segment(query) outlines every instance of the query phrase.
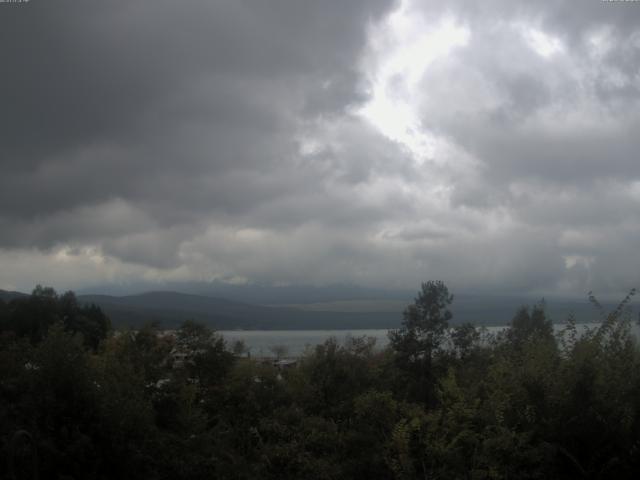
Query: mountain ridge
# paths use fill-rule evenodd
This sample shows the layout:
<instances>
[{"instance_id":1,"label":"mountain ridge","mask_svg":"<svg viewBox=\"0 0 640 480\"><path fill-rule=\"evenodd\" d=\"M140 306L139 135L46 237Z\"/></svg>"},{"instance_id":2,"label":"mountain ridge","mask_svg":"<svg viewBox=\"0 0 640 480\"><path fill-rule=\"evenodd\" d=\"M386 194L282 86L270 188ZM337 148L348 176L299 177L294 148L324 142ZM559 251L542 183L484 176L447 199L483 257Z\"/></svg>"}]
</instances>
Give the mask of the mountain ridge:
<instances>
[{"instance_id":1,"label":"mountain ridge","mask_svg":"<svg viewBox=\"0 0 640 480\"><path fill-rule=\"evenodd\" d=\"M398 328L401 323L403 310L411 301L364 300L321 302L310 304L277 304L265 305L203 295L173 291L155 290L131 295L77 294L78 302L85 304L97 304L109 316L115 328L136 327L155 321L165 328L174 328L187 319L198 321L218 330L246 329L269 330L289 329L293 330ZM478 325L506 325L513 317L519 307L536 303L525 297L466 295L455 295L451 309L453 313L452 325L468 322ZM587 300L555 298L546 303L548 313L553 322L560 323L573 314L578 322L589 322L598 321L598 313ZM0 299L7 301L28 296L27 294L0 290ZM615 303L603 303L604 308L609 311L616 307Z\"/></svg>"}]
</instances>

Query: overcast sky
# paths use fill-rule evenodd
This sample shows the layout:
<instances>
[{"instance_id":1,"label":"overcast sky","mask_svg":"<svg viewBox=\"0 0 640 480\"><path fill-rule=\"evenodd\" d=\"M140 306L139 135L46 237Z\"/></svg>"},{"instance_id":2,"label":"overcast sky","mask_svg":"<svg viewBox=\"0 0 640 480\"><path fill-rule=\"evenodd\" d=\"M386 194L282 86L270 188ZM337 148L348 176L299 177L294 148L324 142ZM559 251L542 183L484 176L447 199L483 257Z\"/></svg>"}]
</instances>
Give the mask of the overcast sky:
<instances>
[{"instance_id":1,"label":"overcast sky","mask_svg":"<svg viewBox=\"0 0 640 480\"><path fill-rule=\"evenodd\" d=\"M122 0L100 1L33 0L18 4L0 4L0 288L29 290L38 282L62 289L114 283L199 281L258 282L277 285L346 283L387 288L418 288L420 280L443 279L457 291L578 294L622 292L640 284L640 2L486 0L482 1L292 0Z\"/></svg>"}]
</instances>

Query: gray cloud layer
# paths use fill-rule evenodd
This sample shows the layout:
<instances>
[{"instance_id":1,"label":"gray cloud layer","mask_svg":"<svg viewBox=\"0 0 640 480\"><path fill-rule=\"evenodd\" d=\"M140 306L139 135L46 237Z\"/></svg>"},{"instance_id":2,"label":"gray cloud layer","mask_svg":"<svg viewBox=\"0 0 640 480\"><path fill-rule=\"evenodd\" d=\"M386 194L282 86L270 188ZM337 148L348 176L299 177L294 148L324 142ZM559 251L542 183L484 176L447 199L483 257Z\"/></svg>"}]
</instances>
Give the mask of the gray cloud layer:
<instances>
[{"instance_id":1,"label":"gray cloud layer","mask_svg":"<svg viewBox=\"0 0 640 480\"><path fill-rule=\"evenodd\" d=\"M466 2L352 1L348 2L274 1L36 1L0 5L0 60L2 67L0 127L0 287L26 288L39 281L70 286L117 281L219 279L281 283L351 282L377 286L412 287L425 278L443 278L459 288L581 293L589 289L613 293L638 285L640 261L634 251L640 236L640 167L636 153L640 144L640 4L597 2L521 2L493 0L472 7ZM465 42L436 57L412 80L402 69L382 79L381 68L411 44L388 16L399 9L406 21L427 31L447 19L468 34ZM359 112L376 100L377 90L412 109L420 135L436 145L427 156L421 156ZM389 111L387 121L403 123Z\"/></svg>"}]
</instances>

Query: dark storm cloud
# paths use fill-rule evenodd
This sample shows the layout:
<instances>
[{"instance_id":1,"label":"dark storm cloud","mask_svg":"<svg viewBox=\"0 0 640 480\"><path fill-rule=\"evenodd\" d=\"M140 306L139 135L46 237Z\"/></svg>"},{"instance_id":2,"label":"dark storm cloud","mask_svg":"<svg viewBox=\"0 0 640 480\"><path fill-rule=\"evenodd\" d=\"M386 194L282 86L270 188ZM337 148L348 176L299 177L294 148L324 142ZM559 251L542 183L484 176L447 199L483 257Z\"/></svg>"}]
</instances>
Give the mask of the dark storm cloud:
<instances>
[{"instance_id":1,"label":"dark storm cloud","mask_svg":"<svg viewBox=\"0 0 640 480\"><path fill-rule=\"evenodd\" d=\"M295 134L301 112L308 117L342 110L347 104L361 100L354 61L364 45L367 22L376 20L390 6L390 2L324 3L287 1L267 2L207 1L59 2L33 2L23 8L4 8L0 14L0 61L3 66L0 125L3 176L0 180L0 216L33 218L120 199L137 205L166 203L165 208L180 218L218 209L235 214L291 188L279 171L296 152ZM151 209L161 224L163 210ZM58 239L74 238L73 229Z\"/></svg>"},{"instance_id":2,"label":"dark storm cloud","mask_svg":"<svg viewBox=\"0 0 640 480\"><path fill-rule=\"evenodd\" d=\"M47 280L32 276L49 269L71 282L169 279L174 281L218 278L239 281L319 283L346 282L408 287L428 278L442 278L461 288L578 291L586 288L620 290L637 280L638 261L627 259L640 233L640 165L637 161L640 121L640 5L622 2L524 1L490 0L485 2L303 1L296 0L256 1L33 1L17 6L0 5L0 258L4 285ZM421 19L426 30L446 18L468 31L468 40L436 58L414 79L402 71L386 79L389 98L406 106L418 120L411 128L435 141L433 151L422 155L363 116L361 108L375 99L378 70L392 50L384 34L386 15L404 5L408 24ZM385 109L376 120L402 126L404 112ZM430 51L412 57L415 64Z\"/></svg>"},{"instance_id":3,"label":"dark storm cloud","mask_svg":"<svg viewBox=\"0 0 640 480\"><path fill-rule=\"evenodd\" d=\"M279 110L260 112L261 102L292 99L270 98L272 85L285 78L291 88L298 79L327 77L353 83L352 60L362 46L366 21L382 13L387 5L382 2L349 2L348 6L297 2L277 2L191 1L76 2L72 1L36 2L23 8L3 8L0 58L3 68L2 154L8 169L11 165L23 168L46 161L49 156L85 145L108 143L139 143L140 136L169 134L192 116L205 115L209 121L212 109L221 121L246 125L277 121ZM195 98L188 98L192 89L200 90ZM279 93L296 95L296 89Z\"/></svg>"}]
</instances>

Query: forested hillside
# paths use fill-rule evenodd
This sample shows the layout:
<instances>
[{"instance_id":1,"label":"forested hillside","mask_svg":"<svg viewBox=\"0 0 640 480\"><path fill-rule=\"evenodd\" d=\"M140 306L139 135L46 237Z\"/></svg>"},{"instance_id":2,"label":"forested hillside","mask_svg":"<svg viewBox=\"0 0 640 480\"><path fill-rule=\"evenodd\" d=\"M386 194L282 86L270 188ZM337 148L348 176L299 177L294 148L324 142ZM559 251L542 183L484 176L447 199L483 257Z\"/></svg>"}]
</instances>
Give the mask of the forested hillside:
<instances>
[{"instance_id":1,"label":"forested hillside","mask_svg":"<svg viewBox=\"0 0 640 480\"><path fill-rule=\"evenodd\" d=\"M388 312L320 312L281 307L257 305L217 298L166 291L125 296L85 295L77 297L80 303L99 305L109 316L115 326L137 328L149 322L157 322L165 328L175 328L186 319L196 320L214 329L258 329L263 330L296 329L384 328L396 328L399 324L399 315Z\"/></svg>"},{"instance_id":2,"label":"forested hillside","mask_svg":"<svg viewBox=\"0 0 640 480\"><path fill-rule=\"evenodd\" d=\"M172 291L155 291L132 295L119 296L99 294L76 295L78 305L96 305L109 317L114 328L139 328L148 323L156 323L162 328L175 328L188 319L197 321L217 330L277 330L380 329L399 328L402 317L402 312L411 299L411 294L404 300L392 297L392 293L385 291L364 291L365 296L348 300L328 300L343 298L332 290L321 292L334 297L325 296L322 302L278 304L278 293L270 299L265 296L261 297L266 304L260 304L204 295L198 295ZM520 305L536 302L531 297L464 295L456 295L456 302L450 307L453 313L452 326L470 322L476 325L506 325ZM598 320L598 314L586 299L564 298L550 298L545 301L547 316L555 322L561 322L572 314L581 322L589 323ZM0 291L0 298L6 302L16 298L28 297L25 293ZM344 293L359 294L351 289L346 288ZM604 304L607 309L615 308L615 304ZM242 290L238 287L233 293L237 296ZM382 296L378 297L369 296L377 293ZM303 299L313 297L288 297Z\"/></svg>"},{"instance_id":3,"label":"forested hillside","mask_svg":"<svg viewBox=\"0 0 640 480\"><path fill-rule=\"evenodd\" d=\"M595 298L590 299L602 318L599 326L579 336L572 318L557 338L542 305L518 308L505 333L487 339L470 323L450 328L454 298L442 282L427 282L404 312L401 328L390 333L390 346L380 353L368 338L354 338L342 344L330 339L286 368L246 357L241 345L230 346L211 329L195 322L184 322L174 337L160 335L152 324L136 331L114 332L100 307L79 305L72 293L60 295L48 288L37 288L31 296L0 303L0 478L103 479L427 479L636 478L640 467L640 351L630 331L631 315L626 308L634 291L614 310L606 313Z\"/></svg>"}]
</instances>

